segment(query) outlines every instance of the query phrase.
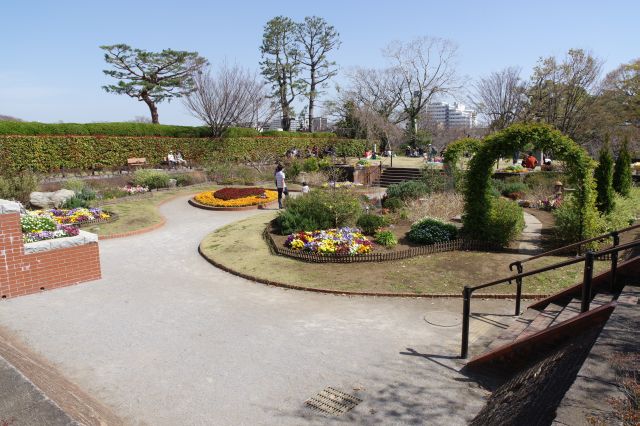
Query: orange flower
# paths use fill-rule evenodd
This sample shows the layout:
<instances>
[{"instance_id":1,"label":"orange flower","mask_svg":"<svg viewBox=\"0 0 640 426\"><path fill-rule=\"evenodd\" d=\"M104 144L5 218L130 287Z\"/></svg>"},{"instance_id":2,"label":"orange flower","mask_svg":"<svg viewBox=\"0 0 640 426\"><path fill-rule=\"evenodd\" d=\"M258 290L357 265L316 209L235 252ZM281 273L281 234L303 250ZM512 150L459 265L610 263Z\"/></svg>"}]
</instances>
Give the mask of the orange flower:
<instances>
[{"instance_id":1,"label":"orange flower","mask_svg":"<svg viewBox=\"0 0 640 426\"><path fill-rule=\"evenodd\" d=\"M241 207L264 204L270 203L277 200L277 191L265 190L265 197L256 196L252 196L228 200L224 200L216 198L213 191L208 191L197 194L194 198L198 203L215 207Z\"/></svg>"}]
</instances>

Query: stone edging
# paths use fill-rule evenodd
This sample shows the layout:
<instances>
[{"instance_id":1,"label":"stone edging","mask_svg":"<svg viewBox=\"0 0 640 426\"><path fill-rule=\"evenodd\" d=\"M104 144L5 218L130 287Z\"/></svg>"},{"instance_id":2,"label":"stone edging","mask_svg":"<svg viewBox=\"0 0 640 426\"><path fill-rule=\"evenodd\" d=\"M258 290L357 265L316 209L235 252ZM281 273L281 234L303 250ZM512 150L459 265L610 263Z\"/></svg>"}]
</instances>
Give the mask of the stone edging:
<instances>
[{"instance_id":1,"label":"stone edging","mask_svg":"<svg viewBox=\"0 0 640 426\"><path fill-rule=\"evenodd\" d=\"M357 296L409 298L462 298L462 294L450 293L417 294L409 293L386 293L366 292L342 291L318 288L313 288L287 284L250 275L230 268L223 265L204 254L200 243L198 247L198 252L207 262L220 269L233 275L252 281L272 286L293 290L297 290L341 296ZM491 294L476 293L476 298L495 299L514 299L516 295L495 293ZM522 299L540 299L549 297L549 294L522 294Z\"/></svg>"},{"instance_id":2,"label":"stone edging","mask_svg":"<svg viewBox=\"0 0 640 426\"><path fill-rule=\"evenodd\" d=\"M199 203L192 198L188 200L189 204L197 208L213 211L241 211L263 209L266 207L275 203L274 201L268 203L258 204L248 206L238 207L218 207L210 206Z\"/></svg>"}]
</instances>

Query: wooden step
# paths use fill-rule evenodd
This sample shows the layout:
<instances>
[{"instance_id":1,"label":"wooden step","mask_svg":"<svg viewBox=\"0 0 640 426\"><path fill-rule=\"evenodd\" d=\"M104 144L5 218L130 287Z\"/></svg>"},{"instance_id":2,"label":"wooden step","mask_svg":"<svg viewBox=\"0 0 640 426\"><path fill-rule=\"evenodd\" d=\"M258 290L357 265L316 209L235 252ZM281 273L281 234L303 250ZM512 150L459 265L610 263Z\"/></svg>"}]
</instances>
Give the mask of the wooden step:
<instances>
[{"instance_id":1,"label":"wooden step","mask_svg":"<svg viewBox=\"0 0 640 426\"><path fill-rule=\"evenodd\" d=\"M526 329L521 332L515 340L520 340L530 336L543 330L549 327L554 320L565 307L554 303L551 303L540 312L533 320Z\"/></svg>"},{"instance_id":2,"label":"wooden step","mask_svg":"<svg viewBox=\"0 0 640 426\"><path fill-rule=\"evenodd\" d=\"M525 312L515 319L513 323L496 338L489 345L487 349L491 350L512 342L516 339L519 334L527 328L534 319L541 312L531 309L527 309Z\"/></svg>"},{"instance_id":3,"label":"wooden step","mask_svg":"<svg viewBox=\"0 0 640 426\"><path fill-rule=\"evenodd\" d=\"M612 301L614 296L608 293L597 293L592 300L590 304L590 309L594 309L598 307L606 304Z\"/></svg>"},{"instance_id":4,"label":"wooden step","mask_svg":"<svg viewBox=\"0 0 640 426\"><path fill-rule=\"evenodd\" d=\"M554 320L551 325L555 325L570 319L580 314L581 310L581 300L574 298L568 303L560 313Z\"/></svg>"}]
</instances>

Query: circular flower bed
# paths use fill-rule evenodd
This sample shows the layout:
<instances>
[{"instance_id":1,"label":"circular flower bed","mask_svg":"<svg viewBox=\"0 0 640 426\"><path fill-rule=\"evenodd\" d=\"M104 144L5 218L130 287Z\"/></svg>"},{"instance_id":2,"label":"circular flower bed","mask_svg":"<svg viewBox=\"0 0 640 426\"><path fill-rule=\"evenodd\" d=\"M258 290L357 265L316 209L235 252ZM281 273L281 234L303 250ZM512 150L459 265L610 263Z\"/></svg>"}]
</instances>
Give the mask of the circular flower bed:
<instances>
[{"instance_id":1,"label":"circular flower bed","mask_svg":"<svg viewBox=\"0 0 640 426\"><path fill-rule=\"evenodd\" d=\"M372 243L356 228L351 228L346 227L337 229L321 230L310 232L300 232L289 235L285 243L286 247L296 250L325 255L332 254L355 255L369 253L372 251Z\"/></svg>"},{"instance_id":2,"label":"circular flower bed","mask_svg":"<svg viewBox=\"0 0 640 426\"><path fill-rule=\"evenodd\" d=\"M198 203L206 206L219 207L243 207L267 204L277 200L278 195L276 191L252 187L254 188L226 188L216 191L208 191L197 194L193 199Z\"/></svg>"},{"instance_id":3,"label":"circular flower bed","mask_svg":"<svg viewBox=\"0 0 640 426\"><path fill-rule=\"evenodd\" d=\"M73 209L58 209L38 210L31 213L37 216L46 216L50 217L59 224L68 224L79 225L88 222L92 222L100 220L106 221L110 219L111 215L99 208L75 208Z\"/></svg>"}]
</instances>

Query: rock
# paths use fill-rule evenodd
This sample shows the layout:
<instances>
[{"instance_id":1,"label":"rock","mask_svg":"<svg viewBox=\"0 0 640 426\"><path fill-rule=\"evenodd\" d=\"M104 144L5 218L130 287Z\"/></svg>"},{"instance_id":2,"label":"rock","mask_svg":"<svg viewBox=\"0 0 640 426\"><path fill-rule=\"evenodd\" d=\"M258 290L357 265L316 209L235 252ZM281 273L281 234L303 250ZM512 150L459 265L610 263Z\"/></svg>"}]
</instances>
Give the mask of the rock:
<instances>
[{"instance_id":1,"label":"rock","mask_svg":"<svg viewBox=\"0 0 640 426\"><path fill-rule=\"evenodd\" d=\"M20 213L22 210L20 203L13 201L0 199L0 214L16 213Z\"/></svg>"},{"instance_id":2,"label":"rock","mask_svg":"<svg viewBox=\"0 0 640 426\"><path fill-rule=\"evenodd\" d=\"M170 188L175 188L177 185L177 180L175 179L169 179L168 186Z\"/></svg>"},{"instance_id":3,"label":"rock","mask_svg":"<svg viewBox=\"0 0 640 426\"><path fill-rule=\"evenodd\" d=\"M53 207L53 203L50 198L51 192L32 192L30 195L30 199L29 201L32 206L43 209L49 208Z\"/></svg>"},{"instance_id":4,"label":"rock","mask_svg":"<svg viewBox=\"0 0 640 426\"><path fill-rule=\"evenodd\" d=\"M71 190L66 189L62 189L55 192L53 192L50 198L53 203L54 207L58 208L63 205L66 201L75 196L75 192Z\"/></svg>"}]
</instances>

